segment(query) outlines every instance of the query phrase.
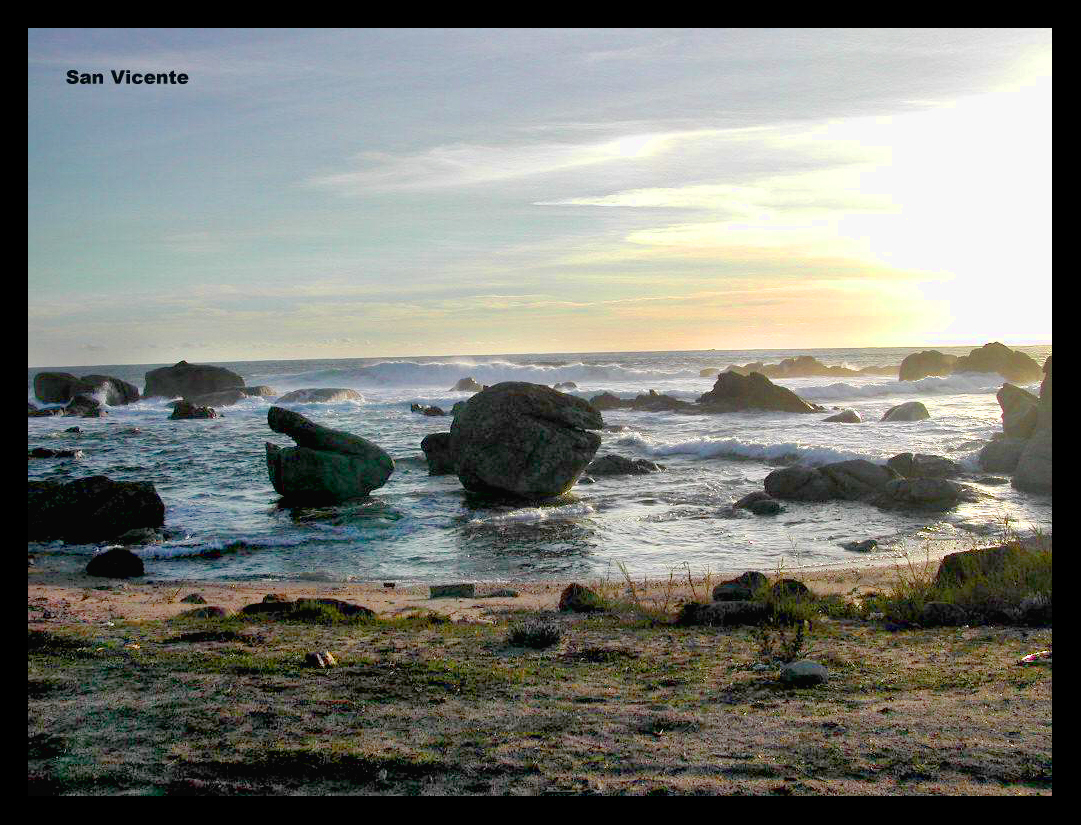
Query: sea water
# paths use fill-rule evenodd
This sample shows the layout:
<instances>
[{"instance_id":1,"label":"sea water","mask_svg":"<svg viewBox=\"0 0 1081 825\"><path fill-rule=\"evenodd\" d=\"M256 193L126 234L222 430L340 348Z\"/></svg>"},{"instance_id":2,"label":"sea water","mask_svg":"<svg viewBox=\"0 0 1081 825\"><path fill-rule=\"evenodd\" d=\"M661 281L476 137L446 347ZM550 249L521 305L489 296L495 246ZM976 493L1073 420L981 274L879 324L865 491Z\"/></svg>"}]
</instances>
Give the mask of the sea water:
<instances>
[{"instance_id":1,"label":"sea water","mask_svg":"<svg viewBox=\"0 0 1081 825\"><path fill-rule=\"evenodd\" d=\"M429 477L420 444L426 434L450 429L451 418L410 413L411 402L449 409L471 393L448 390L464 376L486 385L511 380L547 384L573 381L583 399L606 391L627 399L652 389L690 402L713 387L714 378L700 376L700 370L810 354L829 366L895 365L918 348L874 349L703 351L384 358L216 363L240 374L249 386L268 385L280 394L307 386L357 389L363 400L288 405L317 423L360 435L382 446L395 460L395 473L370 498L332 507L283 508L268 479L264 442L291 445L290 439L270 431L265 418L273 399L249 397L212 420L170 420L169 402L161 397L109 409L105 418L28 418L28 446L83 450L85 458L28 460L29 479L96 476L153 482L165 503L169 538L161 545L136 548L150 577L198 580L296 579L417 583L458 580L512 581L621 576L621 568L638 577L806 568L932 557L1000 539L1006 525L1018 533L1051 533L1051 496L1024 494L978 470L976 453L1002 426L995 394L1004 381L998 374L966 374L902 382L884 375L774 379L813 404L858 410L864 424L824 423L826 415L755 412L705 415L607 410L599 456L609 452L663 463L666 471L639 476L599 477L557 500L537 505L494 505L467 498L456 476ZM977 500L940 514L886 511L858 502L786 503L780 515L759 518L729 505L748 492L762 489L764 476L781 464L812 465L858 457L881 463L899 452L933 453L955 459L973 474L961 480L979 494ZM45 370L113 375L143 388L145 372L163 364L29 368L28 397L35 373ZM80 569L100 546L74 546L53 542L28 547L61 568ZM880 422L885 409L909 400L923 401L932 417L916 422ZM872 537L879 545L871 554L848 551L842 545ZM1051 346L1020 347L1042 364ZM963 356L972 348L938 349Z\"/></svg>"}]
</instances>

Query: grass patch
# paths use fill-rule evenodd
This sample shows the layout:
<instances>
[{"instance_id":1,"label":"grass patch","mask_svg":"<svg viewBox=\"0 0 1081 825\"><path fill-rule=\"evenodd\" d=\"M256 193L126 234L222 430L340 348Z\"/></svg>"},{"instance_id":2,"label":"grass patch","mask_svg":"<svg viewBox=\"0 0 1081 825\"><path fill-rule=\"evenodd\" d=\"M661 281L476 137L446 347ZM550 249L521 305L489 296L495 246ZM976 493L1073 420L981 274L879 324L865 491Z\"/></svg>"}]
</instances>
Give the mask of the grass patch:
<instances>
[{"instance_id":1,"label":"grass patch","mask_svg":"<svg viewBox=\"0 0 1081 825\"><path fill-rule=\"evenodd\" d=\"M507 640L508 644L517 647L526 647L534 649L544 649L559 643L562 637L562 629L557 623L540 619L516 623L511 628Z\"/></svg>"}]
</instances>

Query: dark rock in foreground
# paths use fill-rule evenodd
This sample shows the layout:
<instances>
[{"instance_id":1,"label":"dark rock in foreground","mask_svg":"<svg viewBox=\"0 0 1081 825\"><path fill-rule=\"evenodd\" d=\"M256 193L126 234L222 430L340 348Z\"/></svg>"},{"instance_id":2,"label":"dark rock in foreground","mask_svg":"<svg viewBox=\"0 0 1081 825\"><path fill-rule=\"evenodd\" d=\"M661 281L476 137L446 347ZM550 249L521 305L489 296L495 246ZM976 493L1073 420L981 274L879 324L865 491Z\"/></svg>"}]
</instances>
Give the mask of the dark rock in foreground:
<instances>
[{"instance_id":1,"label":"dark rock in foreground","mask_svg":"<svg viewBox=\"0 0 1081 825\"><path fill-rule=\"evenodd\" d=\"M712 592L712 600L717 601L752 601L755 597L768 583L767 576L757 571L749 571L734 579L723 582L715 586Z\"/></svg>"},{"instance_id":2,"label":"dark rock in foreground","mask_svg":"<svg viewBox=\"0 0 1081 825\"><path fill-rule=\"evenodd\" d=\"M268 424L273 431L285 434L296 442L296 447L281 448L271 443L266 444L268 473L275 490L284 498L312 502L338 502L367 496L374 489L384 485L394 469L393 459L377 445L359 436L318 425L298 413L272 406L268 412Z\"/></svg>"},{"instance_id":3,"label":"dark rock in foreground","mask_svg":"<svg viewBox=\"0 0 1081 825\"><path fill-rule=\"evenodd\" d=\"M570 489L592 458L600 444L600 438L593 431L604 426L600 413L584 400L541 385L518 382L503 382L473 396L454 419L451 429L451 446L457 475L465 488L474 493L504 495L525 499L539 499L559 496Z\"/></svg>"},{"instance_id":4,"label":"dark rock in foreground","mask_svg":"<svg viewBox=\"0 0 1081 825\"><path fill-rule=\"evenodd\" d=\"M116 482L102 475L67 482L49 481L28 481L28 541L61 539L69 543L90 543L111 539L135 528L163 526L165 506L151 482Z\"/></svg>"},{"instance_id":5,"label":"dark rock in foreground","mask_svg":"<svg viewBox=\"0 0 1081 825\"><path fill-rule=\"evenodd\" d=\"M562 591L558 607L559 611L566 611L582 613L600 612L605 610L604 602L596 592L591 589L573 582Z\"/></svg>"},{"instance_id":6,"label":"dark rock in foreground","mask_svg":"<svg viewBox=\"0 0 1081 825\"><path fill-rule=\"evenodd\" d=\"M168 398L180 397L189 398L230 389L240 389L245 385L242 377L225 368L211 365L190 364L184 360L171 367L163 367L146 373L144 397L160 396Z\"/></svg>"},{"instance_id":7,"label":"dark rock in foreground","mask_svg":"<svg viewBox=\"0 0 1081 825\"><path fill-rule=\"evenodd\" d=\"M806 413L823 411L821 407L807 403L790 390L774 384L761 373L752 373L747 376L742 376L734 372L726 372L719 375L712 390L699 398L697 402L710 412L731 412L749 410L761 410Z\"/></svg>"},{"instance_id":8,"label":"dark rock in foreground","mask_svg":"<svg viewBox=\"0 0 1081 825\"><path fill-rule=\"evenodd\" d=\"M769 621L772 612L766 603L754 601L738 600L734 601L715 601L711 603L691 602L683 605L676 619L677 626L718 626L718 627L762 624Z\"/></svg>"},{"instance_id":9,"label":"dark rock in foreground","mask_svg":"<svg viewBox=\"0 0 1081 825\"><path fill-rule=\"evenodd\" d=\"M144 565L141 559L130 551L122 548L114 548L93 557L87 565L86 574L93 576L116 578L123 578L138 577L144 575Z\"/></svg>"},{"instance_id":10,"label":"dark rock in foreground","mask_svg":"<svg viewBox=\"0 0 1081 825\"><path fill-rule=\"evenodd\" d=\"M829 464L816 468L793 466L773 471L765 478L765 491L774 498L804 501L825 501L837 499L870 503L880 507L945 510L972 496L971 492L951 481L939 478L902 478L893 468L874 464L865 460L851 460Z\"/></svg>"}]
</instances>

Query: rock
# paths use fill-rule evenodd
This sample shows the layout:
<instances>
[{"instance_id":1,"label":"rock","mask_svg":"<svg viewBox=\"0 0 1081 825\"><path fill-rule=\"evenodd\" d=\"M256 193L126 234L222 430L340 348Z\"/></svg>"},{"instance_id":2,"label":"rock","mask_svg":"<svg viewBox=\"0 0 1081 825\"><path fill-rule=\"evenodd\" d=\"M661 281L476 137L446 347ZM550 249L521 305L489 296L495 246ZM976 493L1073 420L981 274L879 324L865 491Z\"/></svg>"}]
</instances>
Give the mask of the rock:
<instances>
[{"instance_id":1,"label":"rock","mask_svg":"<svg viewBox=\"0 0 1081 825\"><path fill-rule=\"evenodd\" d=\"M808 599L815 599L814 595L804 583L798 580L783 578L777 581L772 585L771 592L775 598Z\"/></svg>"},{"instance_id":2,"label":"rock","mask_svg":"<svg viewBox=\"0 0 1081 825\"><path fill-rule=\"evenodd\" d=\"M206 600L200 593L191 593L184 597L180 602L195 604L207 604Z\"/></svg>"},{"instance_id":3,"label":"rock","mask_svg":"<svg viewBox=\"0 0 1081 825\"><path fill-rule=\"evenodd\" d=\"M57 408L39 409L28 402L28 417L42 417L63 416L65 412L63 408Z\"/></svg>"},{"instance_id":4,"label":"rock","mask_svg":"<svg viewBox=\"0 0 1081 825\"><path fill-rule=\"evenodd\" d=\"M35 375L34 380L34 392L38 400L47 403L68 403L78 393L92 392L90 386L82 383L77 377L70 373L48 372L43 372Z\"/></svg>"},{"instance_id":5,"label":"rock","mask_svg":"<svg viewBox=\"0 0 1081 825\"><path fill-rule=\"evenodd\" d=\"M591 589L576 583L572 583L565 588L561 594L558 607L559 611L567 611L581 613L600 612L605 610L605 604L598 594Z\"/></svg>"},{"instance_id":6,"label":"rock","mask_svg":"<svg viewBox=\"0 0 1081 825\"><path fill-rule=\"evenodd\" d=\"M717 601L753 601L755 597L768 583L767 577L762 573L755 571L749 571L736 578L719 584L712 590L712 600Z\"/></svg>"},{"instance_id":7,"label":"rock","mask_svg":"<svg viewBox=\"0 0 1081 825\"><path fill-rule=\"evenodd\" d=\"M455 457L457 475L466 489L476 493L506 495L524 499L538 499L559 496L571 488L592 458L600 444L600 437L589 430L599 429L604 425L600 413L584 400L540 385L517 382L503 382L478 393L454 419L451 429L451 450Z\"/></svg>"},{"instance_id":8,"label":"rock","mask_svg":"<svg viewBox=\"0 0 1081 825\"><path fill-rule=\"evenodd\" d=\"M594 460L586 467L585 471L593 476L604 475L640 475L665 470L663 466L644 459L631 459L613 454L607 454Z\"/></svg>"},{"instance_id":9,"label":"rock","mask_svg":"<svg viewBox=\"0 0 1081 825\"><path fill-rule=\"evenodd\" d=\"M451 416L457 416L465 406L467 402L463 401L460 401L455 403L452 407Z\"/></svg>"},{"instance_id":10,"label":"rock","mask_svg":"<svg viewBox=\"0 0 1081 825\"><path fill-rule=\"evenodd\" d=\"M770 615L769 607L761 602L737 600L735 601L715 601L709 604L694 602L683 605L676 619L677 626L725 626L758 625L769 621Z\"/></svg>"},{"instance_id":11,"label":"rock","mask_svg":"<svg viewBox=\"0 0 1081 825\"><path fill-rule=\"evenodd\" d=\"M623 406L627 406L637 411L660 412L670 411L683 412L701 412L694 404L673 397L665 394L660 394L651 389L647 394L640 394L631 402L622 402Z\"/></svg>"},{"instance_id":12,"label":"rock","mask_svg":"<svg viewBox=\"0 0 1081 825\"><path fill-rule=\"evenodd\" d=\"M89 392L100 396L108 406L120 406L129 404L139 400L141 396L138 388L134 385L111 376L92 374L83 376L80 380L83 384L91 388Z\"/></svg>"},{"instance_id":13,"label":"rock","mask_svg":"<svg viewBox=\"0 0 1081 825\"><path fill-rule=\"evenodd\" d=\"M884 507L936 510L945 510L956 506L965 496L965 489L954 482L938 478L916 478L914 479L897 479L888 483L881 497L876 503Z\"/></svg>"},{"instance_id":14,"label":"rock","mask_svg":"<svg viewBox=\"0 0 1081 825\"><path fill-rule=\"evenodd\" d=\"M332 403L346 401L364 401L363 396L357 391L346 388L306 388L292 391L278 398L274 404L293 403Z\"/></svg>"},{"instance_id":15,"label":"rock","mask_svg":"<svg viewBox=\"0 0 1081 825\"><path fill-rule=\"evenodd\" d=\"M952 355L947 355L936 350L932 350L911 354L903 359L899 368L899 381L913 381L929 376L947 376L951 374L958 359Z\"/></svg>"},{"instance_id":16,"label":"rock","mask_svg":"<svg viewBox=\"0 0 1081 825\"><path fill-rule=\"evenodd\" d=\"M903 477L910 478L952 478L962 474L963 470L960 464L942 456L923 454L903 453L891 457L887 462L887 466Z\"/></svg>"},{"instance_id":17,"label":"rock","mask_svg":"<svg viewBox=\"0 0 1081 825\"><path fill-rule=\"evenodd\" d=\"M86 573L91 576L117 578L123 578L138 577L144 575L144 566L142 560L130 551L122 548L114 548L93 557L86 567Z\"/></svg>"},{"instance_id":18,"label":"rock","mask_svg":"<svg viewBox=\"0 0 1081 825\"><path fill-rule=\"evenodd\" d=\"M259 397L274 398L280 394L271 387L263 385L249 387L242 387L241 390L245 396L252 397Z\"/></svg>"},{"instance_id":19,"label":"rock","mask_svg":"<svg viewBox=\"0 0 1081 825\"><path fill-rule=\"evenodd\" d=\"M428 416L443 416L447 414L438 406L425 406L417 404L411 404L411 412L416 412Z\"/></svg>"},{"instance_id":20,"label":"rock","mask_svg":"<svg viewBox=\"0 0 1081 825\"><path fill-rule=\"evenodd\" d=\"M450 449L451 435L448 431L426 435L421 444L421 448L424 453L428 464L429 474L433 476L455 474L454 456Z\"/></svg>"},{"instance_id":21,"label":"rock","mask_svg":"<svg viewBox=\"0 0 1081 825\"><path fill-rule=\"evenodd\" d=\"M610 393L602 393L590 399L589 404L599 411L623 408L625 406L630 406L630 402L624 402L616 396Z\"/></svg>"},{"instance_id":22,"label":"rock","mask_svg":"<svg viewBox=\"0 0 1081 825\"><path fill-rule=\"evenodd\" d=\"M184 401L196 406L210 407L233 406L249 396L240 388L234 388L185 398Z\"/></svg>"},{"instance_id":23,"label":"rock","mask_svg":"<svg viewBox=\"0 0 1081 825\"><path fill-rule=\"evenodd\" d=\"M841 412L823 419L825 422L846 423L862 423L862 419L858 412L852 409L848 409Z\"/></svg>"},{"instance_id":24,"label":"rock","mask_svg":"<svg viewBox=\"0 0 1081 825\"><path fill-rule=\"evenodd\" d=\"M773 515L781 512L782 508L779 502L774 499L767 493L760 491L756 491L749 494L738 500L733 506L736 509L747 509L756 515Z\"/></svg>"},{"instance_id":25,"label":"rock","mask_svg":"<svg viewBox=\"0 0 1081 825\"><path fill-rule=\"evenodd\" d=\"M578 386L575 382L571 381L568 381L555 384L553 388L559 391L565 391L574 390L578 388Z\"/></svg>"},{"instance_id":26,"label":"rock","mask_svg":"<svg viewBox=\"0 0 1081 825\"><path fill-rule=\"evenodd\" d=\"M831 480L816 469L798 466L792 466L775 470L768 474L764 481L765 491L771 498L802 501L826 501L836 497L836 492Z\"/></svg>"},{"instance_id":27,"label":"rock","mask_svg":"<svg viewBox=\"0 0 1081 825\"><path fill-rule=\"evenodd\" d=\"M154 528L145 527L128 530L117 537L116 541L120 544L129 546L136 545L161 544L163 539L162 532Z\"/></svg>"},{"instance_id":28,"label":"rock","mask_svg":"<svg viewBox=\"0 0 1081 825\"><path fill-rule=\"evenodd\" d=\"M919 622L925 627L950 626L957 626L964 625L968 620L968 615L964 609L956 605L944 602L931 601L925 604L920 613Z\"/></svg>"},{"instance_id":29,"label":"rock","mask_svg":"<svg viewBox=\"0 0 1081 825\"><path fill-rule=\"evenodd\" d=\"M151 482L115 482L104 476L96 476L68 482L52 481L28 481L28 541L61 539L69 543L87 543L107 540L137 527L161 527L164 522L164 505Z\"/></svg>"},{"instance_id":30,"label":"rock","mask_svg":"<svg viewBox=\"0 0 1081 825\"><path fill-rule=\"evenodd\" d=\"M996 397L1002 410L1003 432L1006 438L1026 440L1034 433L1039 419L1040 403L1039 397L1010 383L1005 383L998 392Z\"/></svg>"},{"instance_id":31,"label":"rock","mask_svg":"<svg viewBox=\"0 0 1081 825\"><path fill-rule=\"evenodd\" d=\"M952 588L962 585L971 578L979 579L984 577L1000 575L1009 566L1020 562L1032 551L1015 544L982 548L950 554L943 557L936 574L934 585L936 589Z\"/></svg>"},{"instance_id":32,"label":"rock","mask_svg":"<svg viewBox=\"0 0 1081 825\"><path fill-rule=\"evenodd\" d=\"M840 546L847 550L857 552L871 552L877 549L878 545L876 540L872 539L868 539L863 541L854 541L845 543Z\"/></svg>"},{"instance_id":33,"label":"rock","mask_svg":"<svg viewBox=\"0 0 1081 825\"><path fill-rule=\"evenodd\" d=\"M273 431L285 434L296 442L296 447L281 448L271 443L266 444L268 473L275 490L284 498L312 502L328 501L335 502L368 496L372 490L384 485L394 470L394 463L388 454L375 444L359 436L318 425L298 413L275 406L268 410L268 424Z\"/></svg>"},{"instance_id":34,"label":"rock","mask_svg":"<svg viewBox=\"0 0 1081 825\"><path fill-rule=\"evenodd\" d=\"M162 396L168 398L188 398L244 386L244 380L238 375L222 367L207 365L189 364L184 360L171 367L163 367L146 373L144 397Z\"/></svg>"},{"instance_id":35,"label":"rock","mask_svg":"<svg viewBox=\"0 0 1081 825\"><path fill-rule=\"evenodd\" d=\"M975 372L982 373L997 373L1008 381L1023 383L1028 383L1040 380L1043 372L1039 364L1027 354L1013 350L998 342L991 342L971 351L969 355L959 358L954 366L953 373Z\"/></svg>"},{"instance_id":36,"label":"rock","mask_svg":"<svg viewBox=\"0 0 1081 825\"><path fill-rule=\"evenodd\" d=\"M700 370L700 377L715 377L720 374L720 370L717 368L704 368Z\"/></svg>"},{"instance_id":37,"label":"rock","mask_svg":"<svg viewBox=\"0 0 1081 825\"><path fill-rule=\"evenodd\" d=\"M28 451L28 458L69 458L78 459L85 458L85 453L81 450L56 450L48 448L37 447Z\"/></svg>"},{"instance_id":38,"label":"rock","mask_svg":"<svg viewBox=\"0 0 1081 825\"><path fill-rule=\"evenodd\" d=\"M981 450L978 456L978 462L981 469L988 472L1005 473L1013 473L1026 446L1026 441L999 437L985 445Z\"/></svg>"},{"instance_id":39,"label":"rock","mask_svg":"<svg viewBox=\"0 0 1081 825\"><path fill-rule=\"evenodd\" d=\"M879 493L890 482L898 478L898 474L893 469L860 459L825 464L818 471L830 480L836 492L835 497L851 500L867 500Z\"/></svg>"},{"instance_id":40,"label":"rock","mask_svg":"<svg viewBox=\"0 0 1081 825\"><path fill-rule=\"evenodd\" d=\"M467 377L459 380L449 391L458 391L479 392L485 389L485 387L479 384L471 377Z\"/></svg>"},{"instance_id":41,"label":"rock","mask_svg":"<svg viewBox=\"0 0 1081 825\"><path fill-rule=\"evenodd\" d=\"M181 612L179 616L184 618L199 619L218 619L228 617L228 612L225 608L218 606L205 606L207 607L196 608Z\"/></svg>"},{"instance_id":42,"label":"rock","mask_svg":"<svg viewBox=\"0 0 1081 825\"><path fill-rule=\"evenodd\" d=\"M786 664L782 667L779 676L781 682L794 687L810 687L828 683L828 671L822 664L809 660L800 660Z\"/></svg>"},{"instance_id":43,"label":"rock","mask_svg":"<svg viewBox=\"0 0 1081 825\"><path fill-rule=\"evenodd\" d=\"M1048 429L1038 431L1026 444L1015 468L1012 483L1015 488L1026 492L1052 494L1052 431Z\"/></svg>"},{"instance_id":44,"label":"rock","mask_svg":"<svg viewBox=\"0 0 1081 825\"><path fill-rule=\"evenodd\" d=\"M771 472L765 479L765 492L774 498L803 501L825 501L837 499L892 505L900 503L885 496L890 485L903 480L893 469L864 460L850 460L823 465L819 468L809 468L798 466L785 467Z\"/></svg>"},{"instance_id":45,"label":"rock","mask_svg":"<svg viewBox=\"0 0 1081 825\"><path fill-rule=\"evenodd\" d=\"M78 426L74 426L68 428L63 431L66 433L81 433L82 429Z\"/></svg>"},{"instance_id":46,"label":"rock","mask_svg":"<svg viewBox=\"0 0 1081 825\"><path fill-rule=\"evenodd\" d=\"M108 414L101 403L96 396L85 394L77 394L66 407L64 411L64 415L74 416L76 415L84 417L101 417Z\"/></svg>"},{"instance_id":47,"label":"rock","mask_svg":"<svg viewBox=\"0 0 1081 825\"><path fill-rule=\"evenodd\" d=\"M186 400L182 400L175 403L173 408L173 412L169 417L170 420L182 420L211 419L220 417L216 410L210 407L202 406L198 406Z\"/></svg>"},{"instance_id":48,"label":"rock","mask_svg":"<svg viewBox=\"0 0 1081 825\"><path fill-rule=\"evenodd\" d=\"M734 372L726 372L719 375L713 389L699 398L697 402L712 412L729 412L749 410L764 410L805 413L821 411L820 407L805 402L790 390L774 384L761 373L753 372L746 376L742 376Z\"/></svg>"},{"instance_id":49,"label":"rock","mask_svg":"<svg viewBox=\"0 0 1081 825\"><path fill-rule=\"evenodd\" d=\"M439 585L430 587L430 598L475 598L475 583L463 583L461 584Z\"/></svg>"},{"instance_id":50,"label":"rock","mask_svg":"<svg viewBox=\"0 0 1081 825\"><path fill-rule=\"evenodd\" d=\"M901 404L890 408L883 416L881 420L894 422L899 421L916 421L930 418L930 415L925 406L922 402L913 401Z\"/></svg>"}]
</instances>

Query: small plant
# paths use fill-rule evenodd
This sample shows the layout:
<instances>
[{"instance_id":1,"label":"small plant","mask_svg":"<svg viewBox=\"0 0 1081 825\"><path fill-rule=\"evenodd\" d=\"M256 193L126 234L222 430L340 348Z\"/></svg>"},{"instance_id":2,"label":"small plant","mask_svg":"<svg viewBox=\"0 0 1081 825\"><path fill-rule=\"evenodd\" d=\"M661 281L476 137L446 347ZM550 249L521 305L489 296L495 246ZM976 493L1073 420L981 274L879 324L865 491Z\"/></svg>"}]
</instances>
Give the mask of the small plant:
<instances>
[{"instance_id":1,"label":"small plant","mask_svg":"<svg viewBox=\"0 0 1081 825\"><path fill-rule=\"evenodd\" d=\"M776 660L785 663L796 661L805 655L807 647L806 633L809 628L809 622L799 622L793 627L787 627L783 624L777 623L759 626L753 637L758 645L757 653L760 659L768 661Z\"/></svg>"},{"instance_id":2,"label":"small plant","mask_svg":"<svg viewBox=\"0 0 1081 825\"><path fill-rule=\"evenodd\" d=\"M518 647L528 647L534 649L543 649L553 646L561 640L562 632L560 626L550 621L538 620L530 620L512 625L507 641L510 645Z\"/></svg>"}]
</instances>

